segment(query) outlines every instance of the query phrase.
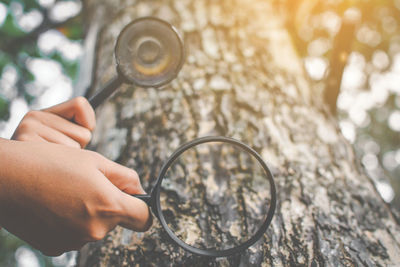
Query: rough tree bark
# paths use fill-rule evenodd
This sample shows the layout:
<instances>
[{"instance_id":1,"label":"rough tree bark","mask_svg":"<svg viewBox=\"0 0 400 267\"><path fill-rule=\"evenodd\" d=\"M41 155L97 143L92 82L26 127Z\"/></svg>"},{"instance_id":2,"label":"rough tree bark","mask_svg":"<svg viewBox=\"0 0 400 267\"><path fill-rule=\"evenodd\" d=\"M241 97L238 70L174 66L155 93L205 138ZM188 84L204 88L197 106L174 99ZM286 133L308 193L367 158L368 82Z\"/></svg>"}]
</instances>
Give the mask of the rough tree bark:
<instances>
[{"instance_id":1,"label":"rough tree bark","mask_svg":"<svg viewBox=\"0 0 400 267\"><path fill-rule=\"evenodd\" d=\"M157 16L172 23L182 32L187 48L187 60L177 79L161 89L133 89L126 85L97 111L98 124L92 144L93 149L113 160L137 170L145 188L149 189L161 165L178 146L194 138L206 135L221 135L234 137L249 144L258 151L273 170L278 194L278 204L274 218L262 241L241 255L216 259L197 257L168 242L160 225L156 222L148 233L138 234L118 227L99 242L89 244L82 249L78 261L80 266L287 266L400 266L400 228L396 218L359 167L350 144L342 137L335 121L322 101L322 93L308 82L300 60L283 25L283 15L269 1L261 0L244 1L240 0L172 0L166 1L144 0L86 0L85 5L89 21L98 9L106 10L98 45L95 89L107 82L115 73L113 46L120 30L133 19L143 16Z\"/></svg>"}]
</instances>

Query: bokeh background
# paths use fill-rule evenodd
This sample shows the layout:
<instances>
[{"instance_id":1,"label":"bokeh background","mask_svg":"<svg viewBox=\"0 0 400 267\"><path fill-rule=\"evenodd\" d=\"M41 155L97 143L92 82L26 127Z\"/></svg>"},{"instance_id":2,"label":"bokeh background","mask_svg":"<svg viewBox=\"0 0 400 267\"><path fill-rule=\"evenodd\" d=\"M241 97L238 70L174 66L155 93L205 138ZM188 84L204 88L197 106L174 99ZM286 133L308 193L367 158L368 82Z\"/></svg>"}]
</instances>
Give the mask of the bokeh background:
<instances>
[{"instance_id":1,"label":"bokeh background","mask_svg":"<svg viewBox=\"0 0 400 267\"><path fill-rule=\"evenodd\" d=\"M284 19L309 77L317 93L326 90L339 93L336 105L336 112L342 133L354 147L360 162L375 184L378 191L384 200L398 210L400 206L400 0L264 0L273 2ZM78 0L0 0L0 137L9 138L28 109L40 109L59 103L72 97L79 75L84 48L85 29L83 25L82 3ZM3 229L0 233L0 266L74 266L76 253L70 252L57 257L46 257Z\"/></svg>"}]
</instances>

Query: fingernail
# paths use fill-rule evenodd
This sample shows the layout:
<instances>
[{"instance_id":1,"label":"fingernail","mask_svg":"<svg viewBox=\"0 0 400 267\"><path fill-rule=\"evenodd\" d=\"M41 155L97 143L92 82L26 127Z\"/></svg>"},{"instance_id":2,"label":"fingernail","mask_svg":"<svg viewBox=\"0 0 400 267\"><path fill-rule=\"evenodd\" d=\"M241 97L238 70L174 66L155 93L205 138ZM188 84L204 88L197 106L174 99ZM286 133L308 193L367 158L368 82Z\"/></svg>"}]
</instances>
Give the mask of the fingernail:
<instances>
[{"instance_id":1,"label":"fingernail","mask_svg":"<svg viewBox=\"0 0 400 267\"><path fill-rule=\"evenodd\" d=\"M142 194L147 194L145 190L143 188L141 184L139 184L140 188L139 188Z\"/></svg>"}]
</instances>

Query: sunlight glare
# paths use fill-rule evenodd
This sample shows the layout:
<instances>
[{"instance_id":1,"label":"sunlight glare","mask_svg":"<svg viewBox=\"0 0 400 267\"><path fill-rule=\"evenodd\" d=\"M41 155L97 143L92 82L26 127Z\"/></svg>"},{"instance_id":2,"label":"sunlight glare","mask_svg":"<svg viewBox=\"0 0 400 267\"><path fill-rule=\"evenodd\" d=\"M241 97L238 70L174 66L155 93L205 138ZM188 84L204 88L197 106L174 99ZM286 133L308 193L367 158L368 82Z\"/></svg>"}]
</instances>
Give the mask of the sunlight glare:
<instances>
[{"instance_id":1,"label":"sunlight glare","mask_svg":"<svg viewBox=\"0 0 400 267\"><path fill-rule=\"evenodd\" d=\"M378 160L376 155L371 153L366 153L362 158L362 160L361 160L364 166L367 170L373 170L377 168L378 168L379 165Z\"/></svg>"},{"instance_id":2,"label":"sunlight glare","mask_svg":"<svg viewBox=\"0 0 400 267\"><path fill-rule=\"evenodd\" d=\"M400 53L397 53L397 54L393 56L393 61L391 69L394 73L395 71L399 76L400 74Z\"/></svg>"},{"instance_id":3,"label":"sunlight glare","mask_svg":"<svg viewBox=\"0 0 400 267\"><path fill-rule=\"evenodd\" d=\"M55 21L64 21L70 18L75 16L81 11L82 5L80 1L60 1L55 4L50 10L50 18Z\"/></svg>"},{"instance_id":4,"label":"sunlight glare","mask_svg":"<svg viewBox=\"0 0 400 267\"><path fill-rule=\"evenodd\" d=\"M6 18L8 10L7 12L7 6L5 4L1 3L0 4L0 27L3 24Z\"/></svg>"},{"instance_id":5,"label":"sunlight glare","mask_svg":"<svg viewBox=\"0 0 400 267\"><path fill-rule=\"evenodd\" d=\"M55 3L55 0L37 0L39 4L43 7L47 8L51 6Z\"/></svg>"},{"instance_id":6,"label":"sunlight glare","mask_svg":"<svg viewBox=\"0 0 400 267\"><path fill-rule=\"evenodd\" d=\"M373 55L372 60L373 65L378 69L382 70L383 69L387 68L389 65L389 58L387 54L384 51L380 50L376 50Z\"/></svg>"},{"instance_id":7,"label":"sunlight glare","mask_svg":"<svg viewBox=\"0 0 400 267\"><path fill-rule=\"evenodd\" d=\"M8 121L4 124L4 128L0 132L0 137L7 138L7 139L11 138L12 135L19 123L22 119L28 110L28 107L26 101L22 98L16 98L11 102L10 111L10 117Z\"/></svg>"},{"instance_id":8,"label":"sunlight glare","mask_svg":"<svg viewBox=\"0 0 400 267\"><path fill-rule=\"evenodd\" d=\"M383 17L382 22L382 28L387 32L390 34L392 34L396 32L397 28L397 23L396 19L391 16L385 16L387 17Z\"/></svg>"},{"instance_id":9,"label":"sunlight glare","mask_svg":"<svg viewBox=\"0 0 400 267\"><path fill-rule=\"evenodd\" d=\"M365 58L363 55L357 52L352 52L349 57L348 59L348 63L343 72L343 76L341 84L341 91L350 90L354 90L360 87L364 84L366 80L366 76L364 72L365 64L366 66Z\"/></svg>"},{"instance_id":10,"label":"sunlight glare","mask_svg":"<svg viewBox=\"0 0 400 267\"><path fill-rule=\"evenodd\" d=\"M378 155L380 151L380 147L377 142L376 142L373 140L369 140L367 141L366 141L363 147L364 153L372 153Z\"/></svg>"},{"instance_id":11,"label":"sunlight glare","mask_svg":"<svg viewBox=\"0 0 400 267\"><path fill-rule=\"evenodd\" d=\"M83 52L83 49L81 44L80 43L67 40L67 41L62 43L62 44L59 48L59 50L64 58L70 61L74 61L78 59L79 59Z\"/></svg>"},{"instance_id":12,"label":"sunlight glare","mask_svg":"<svg viewBox=\"0 0 400 267\"><path fill-rule=\"evenodd\" d=\"M327 66L328 64L324 58L320 57L306 57L304 61L305 67L308 73L313 80L321 80L324 76L326 72Z\"/></svg>"},{"instance_id":13,"label":"sunlight glare","mask_svg":"<svg viewBox=\"0 0 400 267\"><path fill-rule=\"evenodd\" d=\"M351 121L347 120L344 120L339 123L339 124L341 131L343 135L350 143L354 143L356 135L355 127L353 123Z\"/></svg>"},{"instance_id":14,"label":"sunlight glare","mask_svg":"<svg viewBox=\"0 0 400 267\"><path fill-rule=\"evenodd\" d=\"M0 81L0 92L6 97L10 99L16 97L17 93L15 86L18 80L18 73L16 69L13 65L6 65L3 70Z\"/></svg>"},{"instance_id":15,"label":"sunlight glare","mask_svg":"<svg viewBox=\"0 0 400 267\"><path fill-rule=\"evenodd\" d=\"M318 38L318 39L311 41L307 48L309 56L319 57L322 56L328 51L331 49L331 43L329 39L325 38Z\"/></svg>"},{"instance_id":16,"label":"sunlight glare","mask_svg":"<svg viewBox=\"0 0 400 267\"><path fill-rule=\"evenodd\" d=\"M30 71L34 74L36 80L40 85L49 87L54 85L61 75L62 73L62 69L61 64L53 60L46 59L32 58L27 61L27 66Z\"/></svg>"},{"instance_id":17,"label":"sunlight glare","mask_svg":"<svg viewBox=\"0 0 400 267\"><path fill-rule=\"evenodd\" d=\"M40 96L36 99L36 102L35 107L40 108L47 108L54 105L65 101L69 99L72 95L73 91L73 87L72 83L70 79L64 75L60 75L62 76L57 79L57 82L50 87Z\"/></svg>"},{"instance_id":18,"label":"sunlight glare","mask_svg":"<svg viewBox=\"0 0 400 267\"><path fill-rule=\"evenodd\" d=\"M73 89L71 79L66 76L62 73L62 69L61 64L55 61L46 59L38 59L34 58L29 60L27 65L30 71L34 74L36 79L33 86L41 87L45 87L46 89L44 93L36 99L35 108L42 108L50 106L64 101L71 97Z\"/></svg>"},{"instance_id":19,"label":"sunlight glare","mask_svg":"<svg viewBox=\"0 0 400 267\"><path fill-rule=\"evenodd\" d=\"M371 47L376 47L381 41L381 34L377 31L376 31L365 25L364 25L360 27L356 34L357 40Z\"/></svg>"},{"instance_id":20,"label":"sunlight glare","mask_svg":"<svg viewBox=\"0 0 400 267\"><path fill-rule=\"evenodd\" d=\"M381 196L385 202L390 203L394 198L395 194L391 186L391 185L386 182L384 182L378 181L380 182L376 182L376 187Z\"/></svg>"},{"instance_id":21,"label":"sunlight glare","mask_svg":"<svg viewBox=\"0 0 400 267\"><path fill-rule=\"evenodd\" d=\"M383 156L382 162L384 167L389 171L393 171L399 164L399 163L396 159L396 152L394 151L387 151Z\"/></svg>"},{"instance_id":22,"label":"sunlight glare","mask_svg":"<svg viewBox=\"0 0 400 267\"><path fill-rule=\"evenodd\" d=\"M366 76L364 73L363 69L360 68L354 65L350 65L345 67L341 84L341 90L348 90L348 89L352 90L356 89L360 87L364 84L366 80Z\"/></svg>"},{"instance_id":23,"label":"sunlight glare","mask_svg":"<svg viewBox=\"0 0 400 267\"><path fill-rule=\"evenodd\" d=\"M330 34L335 35L339 30L341 26L341 19L335 12L331 11L327 11L322 14L322 21L321 21L324 27L328 30Z\"/></svg>"},{"instance_id":24,"label":"sunlight glare","mask_svg":"<svg viewBox=\"0 0 400 267\"><path fill-rule=\"evenodd\" d=\"M357 127L365 127L369 125L370 121L369 115L368 114L365 109L364 109L360 107L354 107L349 110L349 116L350 118L354 123Z\"/></svg>"},{"instance_id":25,"label":"sunlight glare","mask_svg":"<svg viewBox=\"0 0 400 267\"><path fill-rule=\"evenodd\" d=\"M400 112L399 110L395 110L395 111L391 113L388 120L388 124L390 128L394 131L400 132Z\"/></svg>"},{"instance_id":26,"label":"sunlight glare","mask_svg":"<svg viewBox=\"0 0 400 267\"><path fill-rule=\"evenodd\" d=\"M17 18L17 21L18 25L22 30L26 32L30 32L41 24L43 20L43 16L41 12L35 9L23 14Z\"/></svg>"},{"instance_id":27,"label":"sunlight glare","mask_svg":"<svg viewBox=\"0 0 400 267\"><path fill-rule=\"evenodd\" d=\"M15 253L15 258L17 263L17 267L39 267L41 266L39 261L36 255L32 250L25 246L22 246L18 248Z\"/></svg>"},{"instance_id":28,"label":"sunlight glare","mask_svg":"<svg viewBox=\"0 0 400 267\"><path fill-rule=\"evenodd\" d=\"M62 43L66 41L66 37L63 34L56 30L52 29L45 32L39 36L38 40L38 44L39 48L43 53L48 54L49 54L56 50Z\"/></svg>"}]
</instances>

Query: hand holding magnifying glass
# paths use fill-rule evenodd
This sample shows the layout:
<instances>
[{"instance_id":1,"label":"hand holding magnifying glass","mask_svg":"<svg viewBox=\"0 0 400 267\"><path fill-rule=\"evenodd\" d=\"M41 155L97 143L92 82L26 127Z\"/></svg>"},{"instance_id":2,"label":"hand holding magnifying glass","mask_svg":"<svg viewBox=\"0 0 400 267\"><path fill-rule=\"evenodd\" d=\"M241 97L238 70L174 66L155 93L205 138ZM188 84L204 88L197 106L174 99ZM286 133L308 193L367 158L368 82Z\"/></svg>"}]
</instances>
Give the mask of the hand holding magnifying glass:
<instances>
[{"instance_id":1,"label":"hand holding magnifying glass","mask_svg":"<svg viewBox=\"0 0 400 267\"><path fill-rule=\"evenodd\" d=\"M133 195L148 204L161 223L171 240L186 250L198 255L220 257L240 253L261 239L271 222L276 207L276 190L272 175L264 161L256 151L239 141L225 137L202 137L183 145L174 152L161 169L155 185L149 195ZM124 82L143 87L156 87L166 84L176 77L184 62L184 50L183 43L176 29L168 23L156 18L146 17L134 21L125 27L119 35L115 48L118 75L94 96L89 101L93 108L97 107Z\"/></svg>"}]
</instances>

